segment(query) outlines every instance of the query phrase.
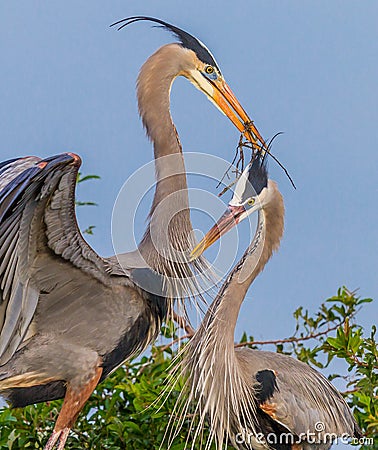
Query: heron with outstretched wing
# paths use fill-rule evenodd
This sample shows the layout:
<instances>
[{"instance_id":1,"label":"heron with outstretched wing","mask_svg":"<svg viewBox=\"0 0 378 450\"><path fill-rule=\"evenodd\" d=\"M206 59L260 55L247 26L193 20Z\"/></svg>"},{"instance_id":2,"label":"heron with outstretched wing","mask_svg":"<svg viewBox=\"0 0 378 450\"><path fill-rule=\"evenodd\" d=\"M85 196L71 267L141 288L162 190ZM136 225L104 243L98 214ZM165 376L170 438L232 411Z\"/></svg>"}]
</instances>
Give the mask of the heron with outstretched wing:
<instances>
[{"instance_id":1,"label":"heron with outstretched wing","mask_svg":"<svg viewBox=\"0 0 378 450\"><path fill-rule=\"evenodd\" d=\"M70 153L44 159L28 157L5 162L0 167L0 393L14 408L64 397L64 402L52 434L44 449L63 449L69 432L85 403L99 382L123 362L142 350L156 338L162 322L172 309L174 297L194 296L196 288L194 273L204 267L205 263L187 263L176 256L187 252L193 247L184 161L180 142L170 114L170 88L176 77L184 76L211 100L254 145L265 146L263 140L225 81L212 54L200 41L186 32L161 20L148 17L132 17L118 22L120 28L133 22L147 20L158 24L175 35L179 42L163 46L146 61L139 74L137 89L139 112L148 135L153 143L156 168L156 188L146 231L137 252L106 258L99 256L85 241L78 228L75 213L75 188L80 161L77 155ZM162 205L166 198L175 199L164 203L171 206L169 228L163 225L167 218L167 211ZM173 280L174 290L159 289L165 278ZM155 242L164 243L162 251L156 249ZM151 284L155 285L152 290L143 287Z\"/></svg>"}]
</instances>

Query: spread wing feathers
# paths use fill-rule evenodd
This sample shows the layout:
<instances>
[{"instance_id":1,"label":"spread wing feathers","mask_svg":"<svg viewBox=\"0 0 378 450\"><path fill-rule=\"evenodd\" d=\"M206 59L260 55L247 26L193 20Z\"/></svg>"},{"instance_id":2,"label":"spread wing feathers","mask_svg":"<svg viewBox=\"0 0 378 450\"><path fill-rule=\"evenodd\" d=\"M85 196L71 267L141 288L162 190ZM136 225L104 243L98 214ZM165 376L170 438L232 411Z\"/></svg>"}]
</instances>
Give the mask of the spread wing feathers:
<instances>
[{"instance_id":1,"label":"spread wing feathers","mask_svg":"<svg viewBox=\"0 0 378 450\"><path fill-rule=\"evenodd\" d=\"M40 161L41 159L37 157L27 157L25 158L21 158L8 160L0 163L0 194L4 187L6 186L13 180L21 173L27 169L33 167L36 163Z\"/></svg>"},{"instance_id":2,"label":"spread wing feathers","mask_svg":"<svg viewBox=\"0 0 378 450\"><path fill-rule=\"evenodd\" d=\"M47 244L56 254L69 261L79 268L105 283L108 278L106 272L104 260L89 246L82 236L78 227L75 211L75 192L77 173L79 166L77 163L74 167L69 165L69 170L60 175L58 184L50 195L51 188L50 185L54 185L55 180L53 176L49 181L49 184L45 185L41 193L41 198L51 195L50 201L47 204L44 213L44 220L46 227Z\"/></svg>"},{"instance_id":3,"label":"spread wing feathers","mask_svg":"<svg viewBox=\"0 0 378 450\"><path fill-rule=\"evenodd\" d=\"M269 398L264 398L259 407L273 419L285 427L291 432L299 436L304 436L309 432L314 432L320 440L326 437L325 433L334 433L339 436L346 433L351 436L358 435L359 429L347 404L335 387L321 374L306 364L285 355L269 352L243 349L236 352L238 357L255 382L256 389L261 388L267 392ZM266 389L259 385L257 374L267 370L273 372L276 378L274 382L275 389Z\"/></svg>"},{"instance_id":4,"label":"spread wing feathers","mask_svg":"<svg viewBox=\"0 0 378 450\"><path fill-rule=\"evenodd\" d=\"M102 259L90 248L81 235L76 223L74 198L77 172L81 162L78 156L71 154L63 154L45 159L30 157L8 161L0 165L0 365L5 364L17 350L25 335L37 307L40 291L37 281L33 277L34 264L37 252L52 252L105 283L107 276Z\"/></svg>"}]
</instances>

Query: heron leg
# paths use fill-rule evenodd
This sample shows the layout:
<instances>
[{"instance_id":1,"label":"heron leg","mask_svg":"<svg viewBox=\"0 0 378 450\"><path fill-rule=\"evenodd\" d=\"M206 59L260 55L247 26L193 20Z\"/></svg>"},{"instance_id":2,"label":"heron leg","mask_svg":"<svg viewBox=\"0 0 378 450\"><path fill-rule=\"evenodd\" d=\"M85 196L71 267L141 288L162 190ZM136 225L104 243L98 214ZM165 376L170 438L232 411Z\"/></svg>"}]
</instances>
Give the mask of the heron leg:
<instances>
[{"instance_id":1,"label":"heron leg","mask_svg":"<svg viewBox=\"0 0 378 450\"><path fill-rule=\"evenodd\" d=\"M52 450L57 442L58 442L57 450L63 450L70 430L74 424L79 414L92 393L96 387L101 377L103 371L102 367L97 367L94 375L83 387L83 385L79 388L67 384L67 389L62 408L55 425L53 432L43 450Z\"/></svg>"}]
</instances>

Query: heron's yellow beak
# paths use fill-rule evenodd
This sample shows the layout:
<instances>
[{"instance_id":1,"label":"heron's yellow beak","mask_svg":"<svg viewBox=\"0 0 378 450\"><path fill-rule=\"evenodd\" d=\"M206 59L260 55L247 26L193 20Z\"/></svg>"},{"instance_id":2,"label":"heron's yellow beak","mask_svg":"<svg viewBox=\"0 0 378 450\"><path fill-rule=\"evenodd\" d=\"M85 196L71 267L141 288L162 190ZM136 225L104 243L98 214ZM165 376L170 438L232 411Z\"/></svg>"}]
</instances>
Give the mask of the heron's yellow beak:
<instances>
[{"instance_id":1,"label":"heron's yellow beak","mask_svg":"<svg viewBox=\"0 0 378 450\"><path fill-rule=\"evenodd\" d=\"M192 251L190 255L190 261L194 260L201 256L203 252L215 242L223 235L235 226L239 222L241 214L246 210L243 206L230 206L229 204L228 208L218 221L209 231L200 242Z\"/></svg>"},{"instance_id":2,"label":"heron's yellow beak","mask_svg":"<svg viewBox=\"0 0 378 450\"><path fill-rule=\"evenodd\" d=\"M264 150L268 151L267 145L252 121L239 102L222 76L218 76L213 79L209 76L207 76L197 68L192 70L182 72L181 74L190 80L194 86L206 94L209 99L229 118L243 136L252 144L253 148L259 151Z\"/></svg>"},{"instance_id":3,"label":"heron's yellow beak","mask_svg":"<svg viewBox=\"0 0 378 450\"><path fill-rule=\"evenodd\" d=\"M253 122L249 117L232 91L224 79L217 79L219 80L210 81L214 88L213 100L222 111L232 122L244 136L248 140L252 143L254 147L267 149L266 143L255 126Z\"/></svg>"}]
</instances>

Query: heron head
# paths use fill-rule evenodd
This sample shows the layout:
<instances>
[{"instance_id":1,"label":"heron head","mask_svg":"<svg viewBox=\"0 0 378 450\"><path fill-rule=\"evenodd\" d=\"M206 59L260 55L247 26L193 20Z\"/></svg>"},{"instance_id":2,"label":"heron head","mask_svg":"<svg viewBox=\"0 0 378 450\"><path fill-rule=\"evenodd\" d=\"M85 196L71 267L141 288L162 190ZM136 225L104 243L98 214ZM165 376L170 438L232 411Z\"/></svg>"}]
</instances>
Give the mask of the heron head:
<instances>
[{"instance_id":1,"label":"heron head","mask_svg":"<svg viewBox=\"0 0 378 450\"><path fill-rule=\"evenodd\" d=\"M214 57L208 48L197 38L185 31L173 25L159 19L151 17L139 16L133 16L121 20L111 25L119 25L120 29L132 23L140 21L151 21L157 23L158 26L174 34L177 39L180 46L191 53L191 58L185 58L183 52L183 65L179 74L187 78L192 84L206 95L232 122L243 135L257 148L266 148L266 144L254 124L239 102L226 82Z\"/></svg>"},{"instance_id":2,"label":"heron head","mask_svg":"<svg viewBox=\"0 0 378 450\"><path fill-rule=\"evenodd\" d=\"M265 207L270 201L272 189L271 183L268 179L266 160L259 155L250 162L240 177L236 185L233 196L225 212L213 227L209 231L191 253L191 260L198 258L202 253L223 235L243 220L255 212Z\"/></svg>"}]
</instances>

